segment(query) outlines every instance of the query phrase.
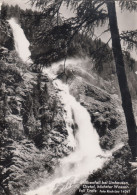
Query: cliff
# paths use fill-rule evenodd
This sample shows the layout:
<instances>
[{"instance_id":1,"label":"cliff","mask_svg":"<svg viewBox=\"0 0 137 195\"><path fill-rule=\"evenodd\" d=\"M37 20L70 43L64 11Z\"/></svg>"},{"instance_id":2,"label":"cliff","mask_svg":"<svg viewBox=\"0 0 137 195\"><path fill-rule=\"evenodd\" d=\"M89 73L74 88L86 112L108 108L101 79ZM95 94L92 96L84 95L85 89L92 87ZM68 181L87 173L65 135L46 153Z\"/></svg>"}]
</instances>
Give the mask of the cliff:
<instances>
[{"instance_id":1,"label":"cliff","mask_svg":"<svg viewBox=\"0 0 137 195\"><path fill-rule=\"evenodd\" d=\"M7 22L3 21L0 25L0 28L8 30L3 32L3 37L0 43L0 53L1 57L0 64L0 70L1 74L0 79L0 142L1 157L0 160L1 184L0 193L3 195L7 194L12 195L16 194L21 195L29 189L40 184L45 179L51 175L54 171L55 166L57 166L59 159L71 153L72 148L67 145L67 139L68 135L64 118L63 116L65 112L64 107L58 95L58 91L54 87L51 79L46 75L41 72L34 71L33 66L29 66L21 61L14 49L11 31ZM80 59L79 61L72 59L64 75L62 73L62 67L57 66L64 63L62 62L56 63L58 74L58 78L69 84L71 94L90 112L91 120L100 137L100 144L103 149L109 150L122 143L127 144L127 135L125 123L120 101L117 95L112 95L105 90L105 88L111 88L111 84L102 79L102 84L98 84L98 75L85 69L91 62L90 60ZM120 150L115 155L116 157L109 168L113 171L113 167L114 163L118 164L117 160L121 154L124 159L131 155L128 145L125 148ZM125 166L130 173L131 167L127 161ZM123 177L127 177L125 170ZM121 150L122 150L126 151L122 155ZM118 176L122 173L119 171ZM122 172L122 165L120 169Z\"/></svg>"},{"instance_id":2,"label":"cliff","mask_svg":"<svg viewBox=\"0 0 137 195\"><path fill-rule=\"evenodd\" d=\"M5 47L5 39L2 39L1 46L1 61L0 70L1 74L0 81L1 84L0 89L0 117L1 130L0 132L1 136L0 140L1 156L0 162L1 178L1 194L22 194L22 191L27 189L37 178L45 178L48 172L52 172L53 168L57 163L59 158L69 154L72 149L68 147L66 142L67 134L66 126L63 117L64 108L55 92L52 82L45 76L31 71L31 67L28 68L19 58L15 50L10 50L10 47ZM9 26L5 23L5 28Z\"/></svg>"}]
</instances>

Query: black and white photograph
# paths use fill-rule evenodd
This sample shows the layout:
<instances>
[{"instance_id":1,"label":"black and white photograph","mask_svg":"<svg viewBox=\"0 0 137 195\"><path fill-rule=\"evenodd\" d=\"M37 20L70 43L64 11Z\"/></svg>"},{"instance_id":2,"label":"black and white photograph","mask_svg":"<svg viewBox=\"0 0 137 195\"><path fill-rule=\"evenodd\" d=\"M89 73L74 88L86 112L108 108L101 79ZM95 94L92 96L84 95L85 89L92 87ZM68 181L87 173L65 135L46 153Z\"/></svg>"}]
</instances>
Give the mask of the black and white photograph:
<instances>
[{"instance_id":1,"label":"black and white photograph","mask_svg":"<svg viewBox=\"0 0 137 195\"><path fill-rule=\"evenodd\" d=\"M137 1L133 0L0 0L0 195L137 195Z\"/></svg>"}]
</instances>

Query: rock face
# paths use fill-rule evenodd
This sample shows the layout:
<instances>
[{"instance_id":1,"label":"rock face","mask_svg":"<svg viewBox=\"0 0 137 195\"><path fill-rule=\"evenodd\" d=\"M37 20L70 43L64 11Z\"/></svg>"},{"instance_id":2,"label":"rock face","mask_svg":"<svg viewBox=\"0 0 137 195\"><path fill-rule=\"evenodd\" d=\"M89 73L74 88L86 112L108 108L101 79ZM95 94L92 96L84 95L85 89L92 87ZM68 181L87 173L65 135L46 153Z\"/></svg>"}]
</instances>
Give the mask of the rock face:
<instances>
[{"instance_id":1,"label":"rock face","mask_svg":"<svg viewBox=\"0 0 137 195\"><path fill-rule=\"evenodd\" d=\"M0 103L1 109L0 108L1 138L0 142L1 154L0 166L1 176L1 194L5 194L12 195L16 194L20 195L29 188L32 188L37 185L52 173L59 159L67 155L71 152L71 148L68 147L66 142L67 136L66 124L63 118L64 109L57 94L58 94L49 78L43 74L34 72L24 64L18 57L15 51L9 51L8 48L4 48L5 52L8 50L6 58L2 58L0 67L1 75L0 79L1 81L1 85L0 89L1 95ZM87 84L82 78L80 82L71 77L70 91L77 99L81 104L87 108L91 116L91 119L100 136L100 143L103 149L111 149L115 143L114 131L121 124L120 115L116 107L116 103L112 97L103 90L92 85Z\"/></svg>"},{"instance_id":2,"label":"rock face","mask_svg":"<svg viewBox=\"0 0 137 195\"><path fill-rule=\"evenodd\" d=\"M119 129L123 124L126 130L125 126L122 121L123 115L122 108L121 110L120 102L118 102L118 97L109 94L103 90L93 85L86 82L84 82L84 79L80 80L78 79L74 79L71 84L70 86L71 92L84 107L89 111L91 118L91 122L92 122L100 137L100 144L103 149L110 149L116 144L115 141L118 141L115 134ZM127 135L126 131L123 132L123 129L121 133L122 133L124 134L124 138L128 136Z\"/></svg>"},{"instance_id":3,"label":"rock face","mask_svg":"<svg viewBox=\"0 0 137 195\"><path fill-rule=\"evenodd\" d=\"M54 171L54 167L58 164L59 159L69 154L72 149L67 146L66 140L68 135L65 122L63 118L64 108L58 96L58 92L55 90L51 80L44 74L35 72L18 58L17 53L13 50L13 40L7 23L5 22L0 25L1 28L7 28L8 32L4 39L4 30L3 33L3 37L0 41L0 54L2 57L0 61L0 131L0 150L1 154L0 163L0 172L1 176L0 180L1 184L0 190L0 194L5 195L5 194L12 195L16 194L21 195L30 188L32 188L40 183ZM120 136L125 140L127 137L123 120L123 114L120 107L117 96L113 96L98 87L93 83L88 83L86 79L86 75L83 76L79 70L75 78L76 72L69 70L67 77L70 88L70 91L83 106L87 108L91 116L91 119L100 136L100 144L103 149L109 149L119 142ZM59 79L66 80L61 75ZM10 48L9 46L8 42L10 42Z\"/></svg>"},{"instance_id":4,"label":"rock face","mask_svg":"<svg viewBox=\"0 0 137 195\"><path fill-rule=\"evenodd\" d=\"M87 62L89 67L93 65L86 61L88 60L83 59L79 60L73 59L69 59L66 63L66 67L65 78L67 79L64 79L64 74L61 74L62 69L62 64L64 64L60 62L58 63L61 70L61 71L56 71L60 74L60 78L63 82L67 82L69 86L71 94L89 111L91 118L91 122L92 122L100 137L100 144L103 149L111 149L114 145L120 141L120 139L116 136L122 134L122 140L127 140L127 135L124 116L121 105L121 103L117 95L112 95L110 94L106 91L104 89L106 86L110 88L111 83L106 85L106 84L102 79L102 84L104 84L103 89L100 87L101 85L98 86L96 82L97 78L97 76L91 72L86 70ZM85 64L83 65L80 64Z\"/></svg>"},{"instance_id":5,"label":"rock face","mask_svg":"<svg viewBox=\"0 0 137 195\"><path fill-rule=\"evenodd\" d=\"M52 82L45 76L31 71L27 67L18 57L15 51L9 51L8 48L2 47L7 52L6 57L1 60L0 70L1 74L0 79L1 86L0 87L0 135L0 143L1 157L0 161L1 183L0 194L6 194L10 195L15 194L22 195L23 191L30 187L32 183L36 185L40 182L40 178L45 178L48 174L52 172L59 158L69 154L71 150L67 145L66 141L67 135L66 125L63 116L64 109L54 89Z\"/></svg>"},{"instance_id":6,"label":"rock face","mask_svg":"<svg viewBox=\"0 0 137 195\"><path fill-rule=\"evenodd\" d=\"M0 20L0 33L1 31L0 38L0 46L3 46L9 49L10 50L12 50L14 47L13 37L12 36L12 32L9 25L7 21L3 20Z\"/></svg>"}]
</instances>

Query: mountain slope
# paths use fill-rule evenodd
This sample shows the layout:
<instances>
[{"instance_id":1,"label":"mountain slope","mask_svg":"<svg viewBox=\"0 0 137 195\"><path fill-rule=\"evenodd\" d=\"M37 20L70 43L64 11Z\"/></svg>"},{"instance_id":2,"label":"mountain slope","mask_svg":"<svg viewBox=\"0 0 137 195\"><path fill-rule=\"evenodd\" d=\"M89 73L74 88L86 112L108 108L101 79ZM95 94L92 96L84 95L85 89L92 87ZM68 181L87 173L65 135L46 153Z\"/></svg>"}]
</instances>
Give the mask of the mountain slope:
<instances>
[{"instance_id":1,"label":"mountain slope","mask_svg":"<svg viewBox=\"0 0 137 195\"><path fill-rule=\"evenodd\" d=\"M0 101L1 131L0 141L1 155L0 163L1 179L1 194L5 195L16 194L22 195L24 191L27 191L39 185L54 172L54 168L58 165L58 160L63 157L71 153L72 148L67 145L67 139L68 135L65 121L63 117L65 110L61 102L57 92L54 87L51 79L46 75L41 72L37 72L33 70L33 67L29 67L20 60L13 46L11 49L8 45L5 45L5 39L2 39L0 47L1 63L0 69L1 73L0 81L1 85L0 87L1 97ZM70 91L83 106L86 107L90 114L92 121L100 136L100 144L103 149L109 150L116 147L122 142L125 146L127 142L127 136L125 122L119 99L117 95L110 95L108 88L111 89L111 83L99 78L99 83L97 79L98 75L85 69L93 65L89 59L72 59L66 62L66 67L65 74L63 69L64 61L53 64L53 69L57 74L57 78L69 84ZM113 155L114 156L107 165L112 172L112 174L109 174L107 179L111 179L116 167L120 165L118 160L120 157L120 164L123 159L125 164L119 167L119 172L116 179L131 178L131 167L126 159L130 157L130 151L127 145ZM7 22L2 21L5 28L9 28ZM124 165L125 171L122 176L120 176ZM98 172L94 174L96 179L98 174ZM75 193L76 186L72 191ZM12 44L14 40L10 38ZM105 179L105 174L101 177ZM114 163L116 166L113 168Z\"/></svg>"}]
</instances>

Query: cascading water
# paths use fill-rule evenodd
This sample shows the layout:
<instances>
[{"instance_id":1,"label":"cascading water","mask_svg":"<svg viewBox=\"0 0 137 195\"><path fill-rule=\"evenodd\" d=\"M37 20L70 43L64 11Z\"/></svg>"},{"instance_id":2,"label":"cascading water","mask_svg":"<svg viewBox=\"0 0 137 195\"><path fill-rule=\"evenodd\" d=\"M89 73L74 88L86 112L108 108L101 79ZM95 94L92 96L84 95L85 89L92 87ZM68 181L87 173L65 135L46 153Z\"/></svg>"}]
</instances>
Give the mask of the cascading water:
<instances>
[{"instance_id":1,"label":"cascading water","mask_svg":"<svg viewBox=\"0 0 137 195\"><path fill-rule=\"evenodd\" d=\"M62 195L66 194L65 192L77 183L80 185L80 183L84 182L89 173L101 167L104 163L107 157L111 155L111 151L109 154L105 154L101 149L99 145L99 137L96 131L92 126L90 116L86 109L78 102L76 100L69 92L69 87L61 82L60 80L54 80L53 83L64 106L64 119L66 123L66 127L68 132L68 146L71 146L73 149L72 153L68 156L60 160L60 166L55 169L55 172L51 178L46 181L43 185L35 190L24 193L27 195ZM13 31L15 46L16 50L23 61L27 61L31 54L29 50L29 43L25 36L23 31L19 25L18 25L14 19L9 19L9 23ZM48 75L53 80L56 76L54 67L52 68L44 69L43 73Z\"/></svg>"},{"instance_id":2,"label":"cascading water","mask_svg":"<svg viewBox=\"0 0 137 195\"><path fill-rule=\"evenodd\" d=\"M20 58L21 58L23 62L30 63L32 62L30 58L31 54L30 50L29 49L30 44L25 35L23 30L20 26L16 21L14 18L10 18L12 19L8 20L9 23L11 28L12 28L14 40L15 42L15 48L17 52L18 53Z\"/></svg>"},{"instance_id":3,"label":"cascading water","mask_svg":"<svg viewBox=\"0 0 137 195\"><path fill-rule=\"evenodd\" d=\"M76 183L79 182L85 181L88 174L102 166L107 158L107 156L101 149L99 143L99 137L96 131L93 127L91 121L90 116L87 110L78 102L76 100L69 92L69 87L65 84L64 84L59 80L54 80L53 83L59 95L65 110L64 114L64 118L66 123L66 125L68 132L68 145L74 148L73 152L68 156L60 160L60 166L56 168L55 173L52 180L44 183L46 184L35 190L27 192L26 195L64 195L66 190ZM50 69L45 69L44 72L48 74L49 77L53 79L56 76L52 72L52 68ZM73 124L77 124L77 129L71 128Z\"/></svg>"}]
</instances>

